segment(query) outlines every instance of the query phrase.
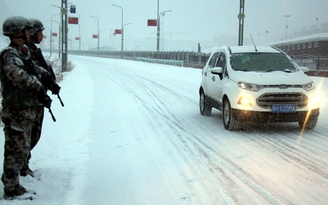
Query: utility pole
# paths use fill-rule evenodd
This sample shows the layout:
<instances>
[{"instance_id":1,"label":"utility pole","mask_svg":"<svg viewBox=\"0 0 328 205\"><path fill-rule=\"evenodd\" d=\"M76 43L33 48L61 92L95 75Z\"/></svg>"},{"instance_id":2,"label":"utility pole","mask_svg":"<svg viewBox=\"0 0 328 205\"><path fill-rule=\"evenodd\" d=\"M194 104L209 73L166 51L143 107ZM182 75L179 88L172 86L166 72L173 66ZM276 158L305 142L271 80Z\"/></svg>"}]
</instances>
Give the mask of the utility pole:
<instances>
[{"instance_id":1,"label":"utility pole","mask_svg":"<svg viewBox=\"0 0 328 205\"><path fill-rule=\"evenodd\" d=\"M290 15L284 15L284 16L286 19L286 40L288 36L288 18L292 16Z\"/></svg>"},{"instance_id":2,"label":"utility pole","mask_svg":"<svg viewBox=\"0 0 328 205\"><path fill-rule=\"evenodd\" d=\"M244 11L245 5L245 0L240 0L240 8L238 16L239 22L239 35L238 46L243 46L243 41L244 25L244 21L245 15Z\"/></svg>"},{"instance_id":3,"label":"utility pole","mask_svg":"<svg viewBox=\"0 0 328 205\"><path fill-rule=\"evenodd\" d=\"M62 31L62 72L68 71L67 70L67 24L68 26L67 17L67 0L62 0L61 5L61 13Z\"/></svg>"}]
</instances>

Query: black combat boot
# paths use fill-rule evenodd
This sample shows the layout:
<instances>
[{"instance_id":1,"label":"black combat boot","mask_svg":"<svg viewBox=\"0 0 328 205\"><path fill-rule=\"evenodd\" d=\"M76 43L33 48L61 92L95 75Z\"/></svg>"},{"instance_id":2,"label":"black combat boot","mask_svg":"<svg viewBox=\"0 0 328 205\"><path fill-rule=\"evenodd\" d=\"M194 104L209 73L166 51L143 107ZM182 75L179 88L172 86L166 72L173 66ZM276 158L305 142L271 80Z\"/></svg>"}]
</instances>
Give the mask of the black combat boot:
<instances>
[{"instance_id":1,"label":"black combat boot","mask_svg":"<svg viewBox=\"0 0 328 205\"><path fill-rule=\"evenodd\" d=\"M25 188L22 186L18 184L18 186L17 184L13 190L7 190L5 187L4 192L4 198L7 199L13 198L19 196L20 196L26 193L27 192Z\"/></svg>"},{"instance_id":2,"label":"black combat boot","mask_svg":"<svg viewBox=\"0 0 328 205\"><path fill-rule=\"evenodd\" d=\"M34 195L36 194L35 192L31 190L27 190L22 186L18 184L18 185L15 186L14 189L4 189L4 199L9 200L16 200L14 199L23 200L33 200Z\"/></svg>"}]
</instances>

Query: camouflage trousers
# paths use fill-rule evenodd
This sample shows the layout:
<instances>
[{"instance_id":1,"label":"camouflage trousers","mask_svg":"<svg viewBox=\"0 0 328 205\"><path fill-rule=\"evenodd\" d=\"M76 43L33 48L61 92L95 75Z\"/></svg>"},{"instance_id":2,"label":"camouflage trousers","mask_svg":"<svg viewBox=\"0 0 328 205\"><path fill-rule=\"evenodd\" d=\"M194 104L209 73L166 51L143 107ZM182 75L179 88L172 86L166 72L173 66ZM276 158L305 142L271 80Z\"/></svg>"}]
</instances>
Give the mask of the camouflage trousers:
<instances>
[{"instance_id":1,"label":"camouflage trousers","mask_svg":"<svg viewBox=\"0 0 328 205\"><path fill-rule=\"evenodd\" d=\"M30 151L31 145L31 135L34 122L36 118L36 108L29 108L22 110L11 110L7 108L3 108L1 115L2 120L4 124L5 143L4 150L4 159L2 181L4 185L4 189L7 191L13 190L15 186L19 184L19 176L20 170L26 162L28 156Z\"/></svg>"},{"instance_id":2,"label":"camouflage trousers","mask_svg":"<svg viewBox=\"0 0 328 205\"><path fill-rule=\"evenodd\" d=\"M36 110L36 118L32 127L31 136L31 144L30 151L22 169L28 169L29 167L29 162L31 158L31 152L32 150L37 144L40 139L41 136L42 126L44 115L44 107L37 107Z\"/></svg>"}]
</instances>

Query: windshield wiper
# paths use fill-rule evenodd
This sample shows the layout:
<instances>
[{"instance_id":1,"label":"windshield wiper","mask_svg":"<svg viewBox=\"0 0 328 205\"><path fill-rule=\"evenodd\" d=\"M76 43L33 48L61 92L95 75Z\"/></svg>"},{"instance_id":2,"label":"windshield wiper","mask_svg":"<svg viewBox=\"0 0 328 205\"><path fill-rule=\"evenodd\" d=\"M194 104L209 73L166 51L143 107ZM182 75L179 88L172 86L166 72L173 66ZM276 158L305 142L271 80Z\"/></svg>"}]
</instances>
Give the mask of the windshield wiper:
<instances>
[{"instance_id":1,"label":"windshield wiper","mask_svg":"<svg viewBox=\"0 0 328 205\"><path fill-rule=\"evenodd\" d=\"M265 70L265 72L269 72L280 71L288 73L291 73L293 71L290 69L278 70L274 70L270 69L272 70Z\"/></svg>"},{"instance_id":2,"label":"windshield wiper","mask_svg":"<svg viewBox=\"0 0 328 205\"><path fill-rule=\"evenodd\" d=\"M250 70L242 69L244 70L240 69L235 69L233 70L237 71L250 72Z\"/></svg>"}]
</instances>

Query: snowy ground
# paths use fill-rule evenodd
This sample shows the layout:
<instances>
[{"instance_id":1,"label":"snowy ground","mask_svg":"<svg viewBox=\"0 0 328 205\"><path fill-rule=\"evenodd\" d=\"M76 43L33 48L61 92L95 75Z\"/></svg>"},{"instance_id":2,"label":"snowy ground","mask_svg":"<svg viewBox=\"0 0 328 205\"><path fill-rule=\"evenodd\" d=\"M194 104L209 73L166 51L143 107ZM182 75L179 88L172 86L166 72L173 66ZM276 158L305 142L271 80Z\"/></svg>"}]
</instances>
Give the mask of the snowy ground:
<instances>
[{"instance_id":1,"label":"snowy ground","mask_svg":"<svg viewBox=\"0 0 328 205\"><path fill-rule=\"evenodd\" d=\"M210 117L201 116L198 109L198 91L201 75L201 69L184 68L131 61L74 56L68 56L75 66L73 71L64 74L64 79L60 84L62 88L61 96L66 106L62 108L54 95L52 109L58 122L52 122L50 115L46 112L42 139L32 153L31 168L37 170L41 175L40 180L27 177L21 179L22 185L37 192L36 198L32 201L0 201L0 204L73 205L94 205L167 205L189 205L240 204L307 205L311 204L322 205L327 204L328 198L328 113L328 102L327 91L323 92L321 113L317 127L311 131L301 132L297 123L261 125L252 130L232 132L226 131L223 126L220 111L214 111ZM312 77L317 86L328 87L328 79ZM3 131L0 140L3 144ZM4 146L0 146L1 154Z\"/></svg>"}]
</instances>

